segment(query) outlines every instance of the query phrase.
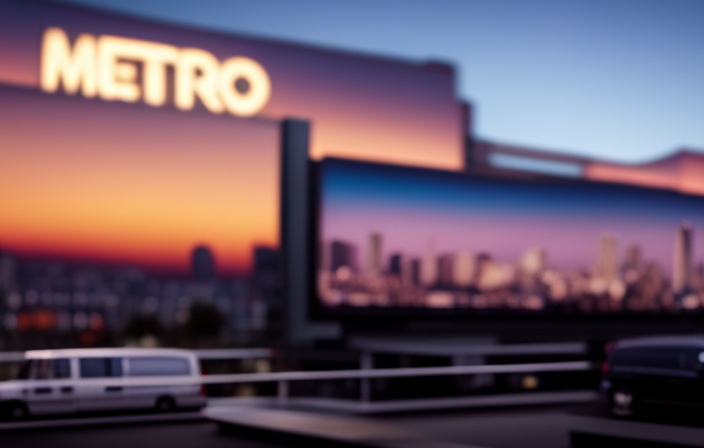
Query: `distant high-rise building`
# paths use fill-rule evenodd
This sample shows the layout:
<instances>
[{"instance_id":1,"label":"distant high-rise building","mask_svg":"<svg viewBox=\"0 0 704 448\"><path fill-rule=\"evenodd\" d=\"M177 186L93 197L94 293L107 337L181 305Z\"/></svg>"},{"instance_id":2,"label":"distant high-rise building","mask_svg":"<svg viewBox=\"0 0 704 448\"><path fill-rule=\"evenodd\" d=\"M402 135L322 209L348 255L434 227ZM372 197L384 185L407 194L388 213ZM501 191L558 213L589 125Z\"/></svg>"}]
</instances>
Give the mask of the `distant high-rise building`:
<instances>
[{"instance_id":1,"label":"distant high-rise building","mask_svg":"<svg viewBox=\"0 0 704 448\"><path fill-rule=\"evenodd\" d=\"M192 275L198 280L209 280L214 278L216 271L215 260L211 251L207 246L202 245L194 248L192 252L191 261Z\"/></svg>"},{"instance_id":2,"label":"distant high-rise building","mask_svg":"<svg viewBox=\"0 0 704 448\"><path fill-rule=\"evenodd\" d=\"M652 261L644 262L642 281L641 279L640 292L645 306L650 309L654 309L665 304L659 302L662 296L664 285L664 277L657 263Z\"/></svg>"},{"instance_id":3,"label":"distant high-rise building","mask_svg":"<svg viewBox=\"0 0 704 448\"><path fill-rule=\"evenodd\" d=\"M524 293L537 293L542 285L541 275L545 271L547 263L547 253L545 249L541 248L533 248L524 252L519 259L516 270L518 285Z\"/></svg>"},{"instance_id":4,"label":"distant high-rise building","mask_svg":"<svg viewBox=\"0 0 704 448\"><path fill-rule=\"evenodd\" d=\"M687 222L683 222L678 226L675 239L673 271L672 280L673 292L677 294L683 293L691 287L692 264L693 230L692 232L691 224Z\"/></svg>"},{"instance_id":5,"label":"distant high-rise building","mask_svg":"<svg viewBox=\"0 0 704 448\"><path fill-rule=\"evenodd\" d=\"M471 253L464 251L449 253L440 255L437 262L438 266L438 282L445 287L468 287L472 285L475 280L476 272L476 262L475 258Z\"/></svg>"},{"instance_id":6,"label":"distant high-rise building","mask_svg":"<svg viewBox=\"0 0 704 448\"><path fill-rule=\"evenodd\" d=\"M453 282L455 286L463 288L469 287L475 282L477 271L477 263L476 257L472 253L465 251L461 251L456 253L455 253L453 265Z\"/></svg>"},{"instance_id":7,"label":"distant high-rise building","mask_svg":"<svg viewBox=\"0 0 704 448\"><path fill-rule=\"evenodd\" d=\"M476 283L478 289L485 291L508 287L515 281L516 275L516 269L513 264L497 262L493 261L490 257L480 256L479 261L480 268Z\"/></svg>"},{"instance_id":8,"label":"distant high-rise building","mask_svg":"<svg viewBox=\"0 0 704 448\"><path fill-rule=\"evenodd\" d=\"M600 243L596 267L596 275L606 280L610 280L617 277L617 248L616 241L612 235L608 233L602 233L600 239Z\"/></svg>"},{"instance_id":9,"label":"distant high-rise building","mask_svg":"<svg viewBox=\"0 0 704 448\"><path fill-rule=\"evenodd\" d=\"M409 261L409 265L407 281L410 280L410 284L414 286L421 286L421 278L422 266L423 262L422 259L414 259Z\"/></svg>"},{"instance_id":10,"label":"distant high-rise building","mask_svg":"<svg viewBox=\"0 0 704 448\"><path fill-rule=\"evenodd\" d=\"M438 257L438 280L441 285L445 287L452 287L454 284L454 270L453 272L454 264L454 254L450 253L446 254L443 254Z\"/></svg>"},{"instance_id":11,"label":"distant high-rise building","mask_svg":"<svg viewBox=\"0 0 704 448\"><path fill-rule=\"evenodd\" d=\"M482 252L477 255L476 262L476 286L479 287L482 279L486 276L487 271L491 270L492 260L491 255Z\"/></svg>"},{"instance_id":12,"label":"distant high-rise building","mask_svg":"<svg viewBox=\"0 0 704 448\"><path fill-rule=\"evenodd\" d=\"M704 288L704 264L699 262L692 270L691 287L693 291L697 291L701 292Z\"/></svg>"},{"instance_id":13,"label":"distant high-rise building","mask_svg":"<svg viewBox=\"0 0 704 448\"><path fill-rule=\"evenodd\" d=\"M8 292L13 285L15 280L16 262L11 256L7 255L0 254L0 291L4 290Z\"/></svg>"},{"instance_id":14,"label":"distant high-rise building","mask_svg":"<svg viewBox=\"0 0 704 448\"><path fill-rule=\"evenodd\" d=\"M382 245L383 241L381 233L370 233L368 237L367 257L366 272L369 275L380 275L383 269L382 260Z\"/></svg>"},{"instance_id":15,"label":"distant high-rise building","mask_svg":"<svg viewBox=\"0 0 704 448\"><path fill-rule=\"evenodd\" d=\"M388 275L394 275L400 277L402 276L404 261L403 255L399 253L395 253L390 256L389 260L389 264Z\"/></svg>"},{"instance_id":16,"label":"distant high-rise building","mask_svg":"<svg viewBox=\"0 0 704 448\"><path fill-rule=\"evenodd\" d=\"M265 297L269 301L273 301L275 296L278 292L281 283L280 276L280 258L279 251L273 248L259 246L254 248L254 256L253 277L255 284L258 289Z\"/></svg>"},{"instance_id":17,"label":"distant high-rise building","mask_svg":"<svg viewBox=\"0 0 704 448\"><path fill-rule=\"evenodd\" d=\"M537 275L544 271L546 266L547 256L545 249L539 248L533 248L523 253L520 259L519 264L521 270L523 274L533 275Z\"/></svg>"},{"instance_id":18,"label":"distant high-rise building","mask_svg":"<svg viewBox=\"0 0 704 448\"><path fill-rule=\"evenodd\" d=\"M420 283L425 286L433 286L438 280L438 261L435 255L434 241L431 238L428 242L427 250L425 255L422 260L420 274Z\"/></svg>"},{"instance_id":19,"label":"distant high-rise building","mask_svg":"<svg viewBox=\"0 0 704 448\"><path fill-rule=\"evenodd\" d=\"M346 266L355 271L357 267L356 258L357 251L355 246L341 241L333 241L331 244L330 269L334 272L342 266Z\"/></svg>"},{"instance_id":20,"label":"distant high-rise building","mask_svg":"<svg viewBox=\"0 0 704 448\"><path fill-rule=\"evenodd\" d=\"M268 247L258 246L254 248L254 273L266 271L275 271L279 269L280 259L278 250Z\"/></svg>"},{"instance_id":21,"label":"distant high-rise building","mask_svg":"<svg viewBox=\"0 0 704 448\"><path fill-rule=\"evenodd\" d=\"M642 255L642 247L638 244L633 244L626 247L625 258L623 266L623 271L632 270L640 271L642 267L643 262Z\"/></svg>"}]
</instances>

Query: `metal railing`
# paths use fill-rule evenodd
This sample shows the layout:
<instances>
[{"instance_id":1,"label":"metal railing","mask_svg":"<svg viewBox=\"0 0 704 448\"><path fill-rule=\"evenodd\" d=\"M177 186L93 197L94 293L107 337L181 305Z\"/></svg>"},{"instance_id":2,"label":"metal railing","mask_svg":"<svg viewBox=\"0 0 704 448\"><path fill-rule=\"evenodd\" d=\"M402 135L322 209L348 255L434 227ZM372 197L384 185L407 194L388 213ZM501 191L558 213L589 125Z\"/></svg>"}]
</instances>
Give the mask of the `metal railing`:
<instances>
[{"instance_id":1,"label":"metal railing","mask_svg":"<svg viewBox=\"0 0 704 448\"><path fill-rule=\"evenodd\" d=\"M286 400L289 395L289 383L293 381L315 381L328 380L390 378L441 376L488 374L527 373L581 371L593 370L598 368L597 364L590 361L571 361L563 362L462 366L399 368L365 369L325 371L300 371L204 375L196 378L190 377L124 377L120 379L122 386L163 386L193 384L194 380L201 384L234 384L274 382L278 385L277 395L280 401Z\"/></svg>"},{"instance_id":2,"label":"metal railing","mask_svg":"<svg viewBox=\"0 0 704 448\"><path fill-rule=\"evenodd\" d=\"M191 350L200 360L218 360L241 359L248 359L271 358L274 356L274 350L269 348L244 348L242 349L203 349ZM24 360L24 352L0 352L0 363L7 362L20 362Z\"/></svg>"},{"instance_id":3,"label":"metal railing","mask_svg":"<svg viewBox=\"0 0 704 448\"><path fill-rule=\"evenodd\" d=\"M24 352L0 352L0 363L7 362L20 362L24 360Z\"/></svg>"},{"instance_id":4,"label":"metal railing","mask_svg":"<svg viewBox=\"0 0 704 448\"><path fill-rule=\"evenodd\" d=\"M489 365L433 367L369 369L325 371L306 371L238 374L225 374L205 376L200 380L204 384L224 384L276 382L278 387L277 392L278 400L283 401L287 400L289 395L289 382L298 381L356 379L391 378L488 374L525 373L580 371L594 370L598 368L596 363L589 361L570 361L560 362ZM369 398L363 394L362 398L365 402Z\"/></svg>"},{"instance_id":5,"label":"metal railing","mask_svg":"<svg viewBox=\"0 0 704 448\"><path fill-rule=\"evenodd\" d=\"M203 385L229 384L277 383L277 400L283 404L290 398L289 388L290 382L301 381L360 380L360 402L370 402L370 379L391 378L498 374L589 371L598 369L598 364L590 361L568 361L566 362L552 362L509 364L477 365L401 368L366 368L350 370L316 371L299 371L203 375L197 378L189 377L123 377L120 382L125 386L159 386L193 384L194 380ZM196 355L201 359L236 359L271 358L274 354L271 349L226 349L222 350L196 350ZM24 352L0 352L0 362L15 362L24 360Z\"/></svg>"},{"instance_id":6,"label":"metal railing","mask_svg":"<svg viewBox=\"0 0 704 448\"><path fill-rule=\"evenodd\" d=\"M277 398L281 403L289 399L289 383L295 381L316 381L358 379L361 384L361 401L365 402L370 400L369 379L392 378L494 374L588 371L598 369L598 364L591 361L567 361L565 362L553 362L510 364L478 365L401 368L366 368L350 370L316 371L300 371L203 375L196 380L202 384L277 383ZM235 359L270 358L275 353L270 349L224 349L222 350L194 350L199 359ZM121 379L125 386L133 385L146 386L193 384L193 378L166 377L150 378L125 377ZM24 352L0 352L0 362L16 362L24 359Z\"/></svg>"}]
</instances>

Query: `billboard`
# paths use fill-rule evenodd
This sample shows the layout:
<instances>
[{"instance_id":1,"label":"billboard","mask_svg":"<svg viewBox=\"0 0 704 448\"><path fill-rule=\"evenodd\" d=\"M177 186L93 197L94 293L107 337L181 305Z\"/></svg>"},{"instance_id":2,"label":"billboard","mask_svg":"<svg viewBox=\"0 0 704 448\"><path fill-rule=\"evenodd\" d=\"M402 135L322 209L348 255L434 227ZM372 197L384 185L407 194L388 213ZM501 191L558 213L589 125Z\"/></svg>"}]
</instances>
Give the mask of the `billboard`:
<instances>
[{"instance_id":1,"label":"billboard","mask_svg":"<svg viewBox=\"0 0 704 448\"><path fill-rule=\"evenodd\" d=\"M521 315L617 315L698 313L704 308L704 239L694 237L704 231L704 198L662 190L557 178L527 179L483 176L329 159L320 163L319 256L316 280L319 306L332 315L426 313Z\"/></svg>"},{"instance_id":2,"label":"billboard","mask_svg":"<svg viewBox=\"0 0 704 448\"><path fill-rule=\"evenodd\" d=\"M289 116L312 120L309 155L314 159L329 155L455 170L463 169L465 128L461 106L455 96L453 70L447 66L389 60L259 39L183 28L47 2L10 0L0 3L0 300L0 346L11 340L17 349L26 348L22 339L4 339L5 335L35 331L78 337L81 345L122 343L111 338L124 330L133 316L154 316L166 330L188 322L191 305L204 301L220 309L226 328L240 331L261 330L266 326L266 306L278 306L281 187L281 121ZM51 343L73 345L68 339L52 338Z\"/></svg>"}]
</instances>

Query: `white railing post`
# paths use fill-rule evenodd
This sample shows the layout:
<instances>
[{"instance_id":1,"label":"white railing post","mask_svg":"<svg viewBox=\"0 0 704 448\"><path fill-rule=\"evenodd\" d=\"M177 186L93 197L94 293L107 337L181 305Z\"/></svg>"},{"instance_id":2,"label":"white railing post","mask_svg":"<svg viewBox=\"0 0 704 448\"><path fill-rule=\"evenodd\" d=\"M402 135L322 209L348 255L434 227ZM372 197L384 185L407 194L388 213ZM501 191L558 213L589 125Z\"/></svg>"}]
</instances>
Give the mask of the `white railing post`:
<instances>
[{"instance_id":1,"label":"white railing post","mask_svg":"<svg viewBox=\"0 0 704 448\"><path fill-rule=\"evenodd\" d=\"M286 404L288 400L289 393L288 388L288 381L284 380L279 380L278 383L277 393L277 397L279 404Z\"/></svg>"},{"instance_id":2,"label":"white railing post","mask_svg":"<svg viewBox=\"0 0 704 448\"><path fill-rule=\"evenodd\" d=\"M360 378L360 395L362 402L369 402L371 399L371 378ZM361 370L369 370L373 369L373 360L372 353L367 351L363 351L361 355Z\"/></svg>"}]
</instances>

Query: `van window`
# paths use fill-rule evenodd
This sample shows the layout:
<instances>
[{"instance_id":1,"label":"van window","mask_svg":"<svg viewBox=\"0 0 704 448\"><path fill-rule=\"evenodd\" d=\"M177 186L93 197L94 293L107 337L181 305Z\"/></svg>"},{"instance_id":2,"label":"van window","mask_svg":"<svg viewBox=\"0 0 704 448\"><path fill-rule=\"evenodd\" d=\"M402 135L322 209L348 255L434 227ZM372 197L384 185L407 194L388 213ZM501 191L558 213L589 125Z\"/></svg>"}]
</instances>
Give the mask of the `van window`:
<instances>
[{"instance_id":1,"label":"van window","mask_svg":"<svg viewBox=\"0 0 704 448\"><path fill-rule=\"evenodd\" d=\"M53 371L54 373L54 378L71 378L71 374L70 359L63 359L54 359Z\"/></svg>"},{"instance_id":2,"label":"van window","mask_svg":"<svg viewBox=\"0 0 704 448\"><path fill-rule=\"evenodd\" d=\"M33 360L33 372L32 377L36 379L61 379L70 378L70 363L69 359L44 359L42 360Z\"/></svg>"},{"instance_id":3,"label":"van window","mask_svg":"<svg viewBox=\"0 0 704 448\"><path fill-rule=\"evenodd\" d=\"M190 371L188 359L179 357L133 357L129 359L129 376L164 376L189 375Z\"/></svg>"},{"instance_id":4,"label":"van window","mask_svg":"<svg viewBox=\"0 0 704 448\"><path fill-rule=\"evenodd\" d=\"M80 376L83 378L119 377L122 376L122 358L82 358L79 360L80 368Z\"/></svg>"},{"instance_id":5,"label":"van window","mask_svg":"<svg viewBox=\"0 0 704 448\"><path fill-rule=\"evenodd\" d=\"M61 358L57 359L36 359L28 360L24 362L18 375L18 379L29 379L29 378L41 380L52 379L63 379L71 377L70 360L65 358Z\"/></svg>"},{"instance_id":6,"label":"van window","mask_svg":"<svg viewBox=\"0 0 704 448\"><path fill-rule=\"evenodd\" d=\"M609 362L614 366L621 365L640 367L648 367L666 369L693 369L695 366L697 349L686 347L665 346L663 347L643 347L618 349L613 352Z\"/></svg>"}]
</instances>

